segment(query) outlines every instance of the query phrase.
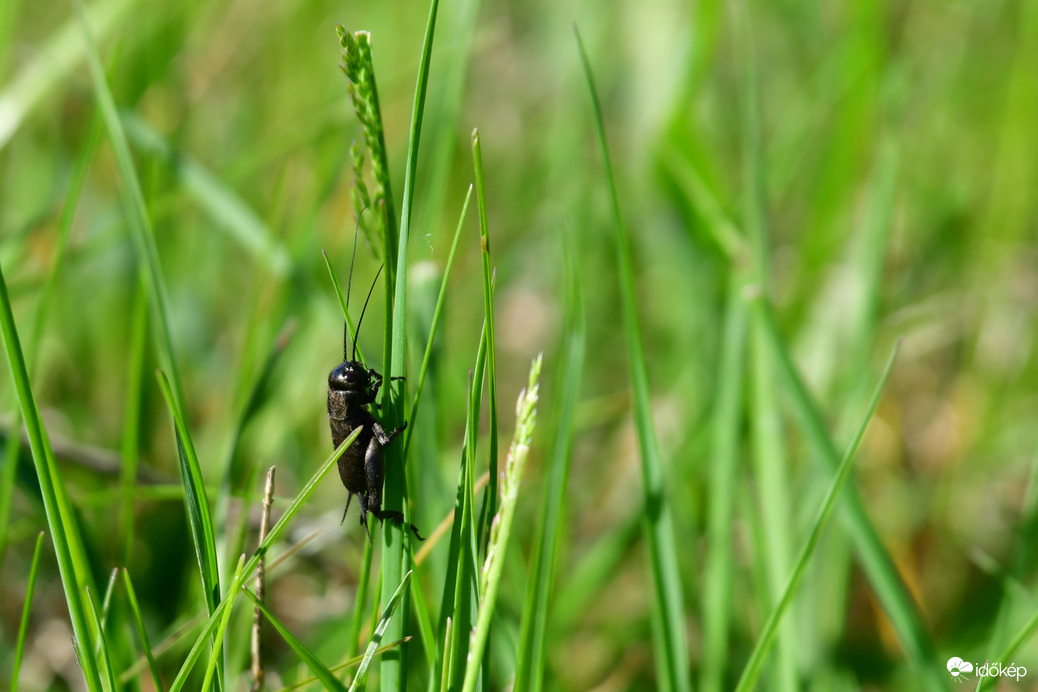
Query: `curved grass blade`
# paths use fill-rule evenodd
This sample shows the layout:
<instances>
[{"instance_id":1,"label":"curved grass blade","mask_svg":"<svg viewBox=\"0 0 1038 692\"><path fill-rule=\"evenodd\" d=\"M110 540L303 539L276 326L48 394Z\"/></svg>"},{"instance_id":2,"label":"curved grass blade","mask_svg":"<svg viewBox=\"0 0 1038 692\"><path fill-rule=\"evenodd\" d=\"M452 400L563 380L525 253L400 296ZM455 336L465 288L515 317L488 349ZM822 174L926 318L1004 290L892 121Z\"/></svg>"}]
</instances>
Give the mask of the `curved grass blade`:
<instances>
[{"instance_id":1,"label":"curved grass blade","mask_svg":"<svg viewBox=\"0 0 1038 692\"><path fill-rule=\"evenodd\" d=\"M251 577L252 573L256 568L260 559L280 536L318 484L335 464L344 452L357 437L364 428L358 426L324 462L299 492L280 517L257 548L253 555L249 557L243 569L243 581Z\"/></svg>"},{"instance_id":2,"label":"curved grass blade","mask_svg":"<svg viewBox=\"0 0 1038 692\"><path fill-rule=\"evenodd\" d=\"M41 531L38 536L35 547L29 573L25 599L23 606L21 619L15 646L11 684L11 692L17 692L20 668L27 636L32 602L45 533Z\"/></svg>"},{"instance_id":3,"label":"curved grass blade","mask_svg":"<svg viewBox=\"0 0 1038 692\"><path fill-rule=\"evenodd\" d=\"M945 686L939 665L935 667L936 651L915 603L869 517L860 494L854 486L849 486L841 497L845 521L863 568L879 601L883 607L906 651L925 673L929 685L935 689ZM839 466L839 457L822 415L797 370L782 338L770 304L764 296L753 298L756 318L763 328L766 343L773 353L773 361L789 396L793 410L813 450L834 473Z\"/></svg>"},{"instance_id":4,"label":"curved grass blade","mask_svg":"<svg viewBox=\"0 0 1038 692\"><path fill-rule=\"evenodd\" d=\"M18 73L0 93L0 151L4 147L23 122L26 115L33 110L49 91L62 82L75 63L81 59L84 46L74 38L79 30L77 19L72 19L63 25L36 54L36 58ZM110 0L92 4L90 10L90 24L100 36L106 35L126 11L135 4L129 0Z\"/></svg>"},{"instance_id":5,"label":"curved grass blade","mask_svg":"<svg viewBox=\"0 0 1038 692\"><path fill-rule=\"evenodd\" d=\"M62 271L67 250L69 237L88 169L100 137L100 117L95 112L85 144L77 159L59 222L54 257L38 299L35 317L25 352L28 370L32 374L36 365L40 341L46 324L56 285ZM19 464L18 459L22 443L19 435L11 435L5 449L4 467L0 479L0 565L6 550L11 501ZM8 429L19 430L23 424L17 411Z\"/></svg>"},{"instance_id":6,"label":"curved grass blade","mask_svg":"<svg viewBox=\"0 0 1038 692\"><path fill-rule=\"evenodd\" d=\"M482 572L482 599L475 630L472 635L462 692L474 692L483 662L483 658L489 635L490 626L500 586L502 572L518 499L518 494L536 421L536 408L538 400L538 383L542 361L540 354L532 364L527 388L521 392L516 405L516 429L508 454L502 482L501 506L499 513L494 516L488 538L487 555Z\"/></svg>"},{"instance_id":7,"label":"curved grass blade","mask_svg":"<svg viewBox=\"0 0 1038 692\"><path fill-rule=\"evenodd\" d=\"M86 609L82 598L85 588L92 585L92 578L86 554L72 507L56 464L47 434L32 392L24 356L20 345L5 279L0 266L0 329L14 386L16 391L38 478L46 516L58 562L59 570L72 625L75 643L80 653L80 664L88 689L92 692L101 691L100 671L94 652Z\"/></svg>"},{"instance_id":8,"label":"curved grass blade","mask_svg":"<svg viewBox=\"0 0 1038 692\"><path fill-rule=\"evenodd\" d=\"M377 651L399 602L407 591L413 571L408 571L404 576L402 581L394 592L384 609L380 620L374 631L371 641L368 646L349 690L353 692L363 688L368 668L372 659Z\"/></svg>"},{"instance_id":9,"label":"curved grass blade","mask_svg":"<svg viewBox=\"0 0 1038 692\"><path fill-rule=\"evenodd\" d=\"M817 518L779 600L769 616L736 688L737 692L747 692L755 687L760 671L769 651L783 616L791 603L802 576L848 478L853 467L852 462L874 412L893 366L900 346L900 341L891 353L860 425L840 464L819 511Z\"/></svg>"},{"instance_id":10,"label":"curved grass blade","mask_svg":"<svg viewBox=\"0 0 1038 692\"><path fill-rule=\"evenodd\" d=\"M229 187L190 156L176 150L144 120L131 112L121 112L121 118L126 134L136 147L154 156L170 167L170 171L184 189L233 241L277 277L285 277L291 272L293 261L289 253L259 216Z\"/></svg>"},{"instance_id":11,"label":"curved grass blade","mask_svg":"<svg viewBox=\"0 0 1038 692\"><path fill-rule=\"evenodd\" d=\"M86 54L97 100L123 182L128 211L128 219L141 276L149 292L157 337L158 357L161 369L169 373L176 402L183 402L182 380L175 360L168 314L168 300L153 231L125 133L89 26L80 0L72 0L79 17L86 48Z\"/></svg>"},{"instance_id":12,"label":"curved grass blade","mask_svg":"<svg viewBox=\"0 0 1038 692\"><path fill-rule=\"evenodd\" d=\"M138 600L127 569L123 568L123 575L130 609L133 615L141 645L149 666L155 690L162 692L163 688L156 661L150 643L144 623Z\"/></svg>"},{"instance_id":13,"label":"curved grass blade","mask_svg":"<svg viewBox=\"0 0 1038 692\"><path fill-rule=\"evenodd\" d=\"M271 624L281 635L284 640L297 656L313 673L322 684L326 690L332 690L336 692L346 692L346 688L335 676L323 662L319 659L286 628L281 622L252 591L246 588L242 590L250 598Z\"/></svg>"},{"instance_id":14,"label":"curved grass blade","mask_svg":"<svg viewBox=\"0 0 1038 692\"><path fill-rule=\"evenodd\" d=\"M104 626L102 617L98 610L93 598L89 587L86 587L85 592L87 602L90 608L91 622L95 630L97 637L97 649L100 656L101 667L106 679L108 683L108 688L111 692L115 692L120 689L115 679L110 656L108 648L107 639L104 632Z\"/></svg>"},{"instance_id":15,"label":"curved grass blade","mask_svg":"<svg viewBox=\"0 0 1038 692\"><path fill-rule=\"evenodd\" d=\"M181 474L185 492L184 496L186 508L208 612L212 614L219 603L219 576L214 529L203 478L195 450L182 413L173 394L170 384L163 372L159 370L157 374L160 387L171 412L177 444Z\"/></svg>"},{"instance_id":16,"label":"curved grass blade","mask_svg":"<svg viewBox=\"0 0 1038 692\"><path fill-rule=\"evenodd\" d=\"M333 673L359 665L363 661L364 655L351 657L349 660L328 669ZM289 692L309 685L320 680L315 676L311 676L303 679L289 686L280 689L276 692ZM408 637L380 647L376 649L375 654L377 656L393 649L401 646L412 638Z\"/></svg>"},{"instance_id":17,"label":"curved grass blade","mask_svg":"<svg viewBox=\"0 0 1038 692\"><path fill-rule=\"evenodd\" d=\"M498 479L498 433L495 336L492 276L490 261L490 248L487 206L479 132L477 127L472 134L472 146L480 225L481 259L483 278L483 299L487 333L487 354L489 462L488 466L490 478ZM489 522L497 515L498 501L498 482L490 483L478 526L477 539L482 546L489 542Z\"/></svg>"},{"instance_id":18,"label":"curved grass blade","mask_svg":"<svg viewBox=\"0 0 1038 692\"><path fill-rule=\"evenodd\" d=\"M617 237L617 251L624 334L627 346L641 461L645 502L644 526L648 541L653 582L653 631L657 639L656 648L658 681L662 689L677 692L690 690L688 657L683 624L684 609L680 578L676 557L676 544L670 511L664 490L663 465L655 433L650 404L647 368L638 321L629 242L623 221L599 102L589 62L579 33L575 28L576 39L592 104L595 126L612 203L613 219Z\"/></svg>"}]
</instances>

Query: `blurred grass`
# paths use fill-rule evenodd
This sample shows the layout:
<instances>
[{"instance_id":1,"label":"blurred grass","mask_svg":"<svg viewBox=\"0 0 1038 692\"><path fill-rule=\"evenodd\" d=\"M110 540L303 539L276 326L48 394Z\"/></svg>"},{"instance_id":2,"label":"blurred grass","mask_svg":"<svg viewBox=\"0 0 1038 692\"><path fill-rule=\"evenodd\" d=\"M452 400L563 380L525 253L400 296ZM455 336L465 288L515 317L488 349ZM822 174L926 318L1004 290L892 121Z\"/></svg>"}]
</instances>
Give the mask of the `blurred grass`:
<instances>
[{"instance_id":1,"label":"blurred grass","mask_svg":"<svg viewBox=\"0 0 1038 692\"><path fill-rule=\"evenodd\" d=\"M431 51L422 58L429 4L189 2L155 8L130 0L92 2L85 8L99 55L88 50L71 5L13 0L0 9L0 259L26 366L19 388L0 384L0 524L0 679L11 680L29 574L36 574L18 690L84 689L69 641L91 630L86 596L118 566L128 570L99 608L107 646L80 648L91 689L111 686L99 650L124 690L175 680L193 644L208 654L207 611L169 409L151 372L166 371L198 464L193 482L211 504L212 575L227 587L239 553L254 546L262 484L254 470L277 464L281 491L273 515L293 514L266 546L279 552L321 530L269 580L267 607L326 668L344 660L413 563L409 540L391 525L365 561L365 540L355 521L340 526L342 487L334 478L306 486L328 459L325 377L341 356L342 312L320 251L340 274L348 264L355 222L350 144L365 139L350 106L333 25L369 31L385 151L388 239L360 240L355 281L367 285L383 257L401 265L374 295L360 345L370 367L409 378L387 387L380 421L413 423L385 455L396 476L386 496L427 534L457 505L466 540L440 540L421 558L384 641L418 635L372 661L366 688L426 689L463 681L470 635L483 607L477 570L478 478L488 469L494 437L482 371L505 402L525 385L529 360L542 350L541 403L477 687L535 689L659 689L649 543L639 530L646 516L636 420L655 429L674 537L670 550L683 606L674 615L687 679L710 691L734 687L805 541L892 343L904 345L839 501L841 517L819 539L779 628L759 689L905 689L947 685L948 657L1035 666L1034 498L1036 343L1038 100L1029 80L1038 54L1038 11L1033 3L654 3L607 8L576 3L440 2ZM618 275L610 207L570 22L577 21L593 69L629 239L630 289ZM475 219L457 220L475 175L469 133L480 128L486 227L492 228L492 254L454 237L475 238ZM248 686L247 620L237 608L227 619L221 686ZM305 679L298 657L270 631L265 656L271 689ZM641 393L628 386L629 349L620 308L629 301L640 327L646 379ZM560 233L572 239L584 330L573 309ZM410 133L422 60L429 66L420 139ZM81 549L66 551L47 517L81 531ZM29 393L45 429L26 417L30 443L14 444ZM765 288L764 318L742 298L748 282ZM197 690L206 670L198 664L177 683ZM500 434L511 437L515 421L507 406L498 412ZM175 646L162 644L181 624L202 616Z\"/></svg>"}]
</instances>

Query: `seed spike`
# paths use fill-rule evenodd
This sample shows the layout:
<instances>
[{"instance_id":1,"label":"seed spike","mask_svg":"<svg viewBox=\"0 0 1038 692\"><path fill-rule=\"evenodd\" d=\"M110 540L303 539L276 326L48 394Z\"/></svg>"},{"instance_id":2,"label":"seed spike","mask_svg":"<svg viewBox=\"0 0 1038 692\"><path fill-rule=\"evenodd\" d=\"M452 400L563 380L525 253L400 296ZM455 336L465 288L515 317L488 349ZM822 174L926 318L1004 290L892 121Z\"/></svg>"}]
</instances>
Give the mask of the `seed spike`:
<instances>
[{"instance_id":1,"label":"seed spike","mask_svg":"<svg viewBox=\"0 0 1038 692\"><path fill-rule=\"evenodd\" d=\"M356 362L356 348L357 340L366 309L376 283L384 266L384 262L380 266L373 281L363 307L362 312L357 324L356 334L354 340L351 360Z\"/></svg>"}]
</instances>

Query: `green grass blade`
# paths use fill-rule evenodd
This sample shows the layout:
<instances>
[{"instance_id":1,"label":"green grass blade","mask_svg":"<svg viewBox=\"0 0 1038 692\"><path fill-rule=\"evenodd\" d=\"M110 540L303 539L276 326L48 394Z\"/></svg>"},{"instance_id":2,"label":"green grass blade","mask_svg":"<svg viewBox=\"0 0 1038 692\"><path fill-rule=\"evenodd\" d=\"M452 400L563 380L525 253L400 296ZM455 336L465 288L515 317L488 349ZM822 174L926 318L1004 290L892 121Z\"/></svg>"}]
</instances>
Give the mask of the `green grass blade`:
<instances>
[{"instance_id":1,"label":"green grass blade","mask_svg":"<svg viewBox=\"0 0 1038 692\"><path fill-rule=\"evenodd\" d=\"M445 302L447 285L470 200L473 189L471 184L466 194L452 244L445 267L432 319L430 325L429 335L420 368L414 396L408 417L409 424L404 443L404 459L409 451L419 405L432 355L434 342L438 329L443 306Z\"/></svg>"},{"instance_id":2,"label":"green grass blade","mask_svg":"<svg viewBox=\"0 0 1038 692\"><path fill-rule=\"evenodd\" d=\"M414 198L415 181L438 5L438 0L431 0L415 90L407 153L399 232L395 258L388 258L394 290L391 319L387 316L387 344L386 393L383 398L383 411L387 418L387 425L401 425L406 389L404 381L389 381L390 375L406 375L406 332L407 254ZM404 575L410 568L410 552L404 549L406 526L410 521L402 444L388 446L385 457L384 505L386 510L402 512L405 518L404 527L387 523L383 532L382 601L388 603L393 585L401 583ZM381 685L382 692L406 692L406 649L402 649L399 657L380 661ZM385 636L392 640L403 638L407 617L400 617L389 623ZM410 612L408 593L402 596L402 612Z\"/></svg>"},{"instance_id":3,"label":"green grass blade","mask_svg":"<svg viewBox=\"0 0 1038 692\"><path fill-rule=\"evenodd\" d=\"M707 692L721 692L727 667L729 620L731 616L732 584L734 577L732 535L739 462L739 439L743 400L743 379L746 362L747 305L741 293L742 281L734 277L730 281L726 308L711 442L707 528L709 539L704 571L703 596L703 655L701 688Z\"/></svg>"},{"instance_id":4,"label":"green grass blade","mask_svg":"<svg viewBox=\"0 0 1038 692\"><path fill-rule=\"evenodd\" d=\"M141 647L146 657L151 674L155 690L160 692L164 689L155 658L147 633L139 603L127 569L123 568L124 583L130 608L133 615Z\"/></svg>"},{"instance_id":5,"label":"green grass blade","mask_svg":"<svg viewBox=\"0 0 1038 692\"><path fill-rule=\"evenodd\" d=\"M484 315L487 327L487 354L489 462L489 474L492 479L498 479L498 433L495 338L493 293L487 206L479 132L477 127L472 134L472 147L480 226L481 260L483 275L483 293ZM488 485L486 499L478 527L478 539L483 543L489 540L489 523L497 513L498 499L498 484L494 482Z\"/></svg>"},{"instance_id":6,"label":"green grass blade","mask_svg":"<svg viewBox=\"0 0 1038 692\"><path fill-rule=\"evenodd\" d=\"M246 588L242 590L251 599L296 655L311 671L323 685L325 689L340 692L346 692L346 688L320 659L316 656L297 638L283 624L255 595L252 591Z\"/></svg>"},{"instance_id":7,"label":"green grass blade","mask_svg":"<svg viewBox=\"0 0 1038 692\"><path fill-rule=\"evenodd\" d=\"M0 267L0 327L10 370L30 444L48 524L54 546L77 647L80 653L80 663L88 689L92 692L101 690L100 671L94 653L87 615L82 595L92 582L85 551L73 511L54 459L47 434L32 392L24 356L20 345L5 279Z\"/></svg>"},{"instance_id":8,"label":"green grass blade","mask_svg":"<svg viewBox=\"0 0 1038 692\"><path fill-rule=\"evenodd\" d=\"M100 118L95 113L85 145L79 153L66 196L58 228L54 257L38 299L35 318L25 353L27 365L31 375L35 370L40 342L49 314L56 286L63 269L70 234L88 169L100 137ZM11 500L17 474L19 451L21 447L20 436L11 435L5 449L4 467L0 481L0 565L6 550L10 514ZM8 429L19 430L23 422L17 412Z\"/></svg>"},{"instance_id":9,"label":"green grass blade","mask_svg":"<svg viewBox=\"0 0 1038 692\"><path fill-rule=\"evenodd\" d=\"M135 292L125 395L123 428L120 449L121 462L120 471L120 510L119 529L122 534L122 563L128 565L134 537L134 509L140 441L140 427L142 414L148 326L147 295L139 281Z\"/></svg>"},{"instance_id":10,"label":"green grass blade","mask_svg":"<svg viewBox=\"0 0 1038 692\"><path fill-rule=\"evenodd\" d=\"M11 692L17 692L20 669L27 637L32 602L45 533L41 531L37 538L29 573L25 599L23 604L22 615L16 640L14 657L12 667Z\"/></svg>"},{"instance_id":11,"label":"green grass blade","mask_svg":"<svg viewBox=\"0 0 1038 692\"><path fill-rule=\"evenodd\" d=\"M383 610L380 621L374 629L372 637L350 687L350 692L363 689L369 665L378 649L399 602L408 590L408 586L412 575L412 571L408 571L394 592Z\"/></svg>"},{"instance_id":12,"label":"green grass blade","mask_svg":"<svg viewBox=\"0 0 1038 692\"><path fill-rule=\"evenodd\" d=\"M300 680L286 687L282 688L276 692L290 692L307 686L320 680L315 676L311 676ZM363 660L363 655L349 658L348 660L328 669L333 673L359 665ZM376 649L375 655L381 655L406 643L410 638L406 638L380 647Z\"/></svg>"},{"instance_id":13,"label":"green grass blade","mask_svg":"<svg viewBox=\"0 0 1038 692\"><path fill-rule=\"evenodd\" d=\"M353 442L364 428L359 427L354 430L324 462L294 498L253 554L247 561L243 570L243 581L250 578L260 559L280 536L319 483L335 464L344 452Z\"/></svg>"},{"instance_id":14,"label":"green grass blade","mask_svg":"<svg viewBox=\"0 0 1038 692\"><path fill-rule=\"evenodd\" d=\"M779 602L784 582L790 570L792 552L791 523L794 516L791 507L789 480L790 471L785 452L785 444L771 354L767 349L759 325L754 324L749 342L751 377L750 399L752 456L757 488L756 497L761 519L761 539L758 555L765 579L759 600L766 611ZM783 627L783 634L778 643L777 659L769 677L773 681L774 689L792 692L797 689L796 653L793 647L796 641L796 633L790 620Z\"/></svg>"},{"instance_id":15,"label":"green grass blade","mask_svg":"<svg viewBox=\"0 0 1038 692\"><path fill-rule=\"evenodd\" d=\"M683 624L684 608L680 577L676 557L677 549L671 515L664 490L663 465L656 438L650 405L647 367L638 324L630 246L620 209L619 200L605 133L603 118L588 59L578 32L576 38L592 104L595 126L612 203L613 219L617 236L617 253L622 304L623 329L627 345L646 506L644 524L648 540L653 581L653 616L658 674L658 683L664 691L685 692L690 689L688 656Z\"/></svg>"},{"instance_id":16,"label":"green grass blade","mask_svg":"<svg viewBox=\"0 0 1038 692\"><path fill-rule=\"evenodd\" d=\"M549 485L544 497L538 529L535 538L522 617L516 675L513 692L539 691L542 686L546 661L548 627L558 548L563 536L566 497L575 431L574 419L583 371L586 345L586 319L578 257L564 233L563 247L567 270L563 326L564 336L559 373L562 384L555 407L559 417L554 435L555 441L549 464L550 472Z\"/></svg>"},{"instance_id":17,"label":"green grass blade","mask_svg":"<svg viewBox=\"0 0 1038 692\"><path fill-rule=\"evenodd\" d=\"M218 625L214 639L215 644L210 653L210 659L207 666L201 690L206 691L210 690L217 664L222 658L222 646L224 637L233 607L229 605L224 611ZM232 577L228 591L232 600L241 585L242 570L245 560L245 556L243 553L239 558L237 565Z\"/></svg>"},{"instance_id":18,"label":"green grass blade","mask_svg":"<svg viewBox=\"0 0 1038 692\"><path fill-rule=\"evenodd\" d=\"M1027 642L1038 630L1038 612L1037 610L1012 639L998 657L994 659L997 662L1005 662L1010 661L1023 644ZM976 692L981 692L991 687L997 680L999 676L986 676L981 679L976 689Z\"/></svg>"},{"instance_id":19,"label":"green grass blade","mask_svg":"<svg viewBox=\"0 0 1038 692\"><path fill-rule=\"evenodd\" d=\"M122 124L128 137L137 148L163 161L184 189L222 230L244 250L276 277L285 277L291 272L293 262L290 254L256 212L223 182L191 157L176 150L143 119L130 112L122 112Z\"/></svg>"},{"instance_id":20,"label":"green grass blade","mask_svg":"<svg viewBox=\"0 0 1038 692\"><path fill-rule=\"evenodd\" d=\"M356 652L359 644L358 640L363 622L365 609L368 596L368 590L370 579L373 550L372 544L364 541L364 553L361 564L353 615L345 654L347 658L352 657Z\"/></svg>"},{"instance_id":21,"label":"green grass blade","mask_svg":"<svg viewBox=\"0 0 1038 692\"><path fill-rule=\"evenodd\" d=\"M472 402L481 392L476 387L477 376L482 381L482 366L485 357L486 339L485 329L481 335L474 373L470 378L467 397L465 436L461 459L446 570L440 608L439 641L436 660L430 675L434 691L450 689L456 674L460 677L468 647L468 637L458 637L458 631L470 632L476 608L475 579L475 533L473 523L474 493L472 486L475 430L478 430L478 405Z\"/></svg>"},{"instance_id":22,"label":"green grass blade","mask_svg":"<svg viewBox=\"0 0 1038 692\"><path fill-rule=\"evenodd\" d=\"M120 689L115 679L102 619L88 585L85 589L85 599L89 607L89 614L91 618L91 622L97 637L97 648L100 654L101 669L108 684L107 690L114 692Z\"/></svg>"},{"instance_id":23,"label":"green grass blade","mask_svg":"<svg viewBox=\"0 0 1038 692\"><path fill-rule=\"evenodd\" d=\"M73 0L78 14L86 47L86 54L95 92L124 186L132 238L142 279L148 288L157 336L158 357L161 369L169 373L174 395L178 402L183 402L182 380L176 363L169 322L168 299L152 228L124 129L80 0Z\"/></svg>"},{"instance_id":24,"label":"green grass blade","mask_svg":"<svg viewBox=\"0 0 1038 692\"><path fill-rule=\"evenodd\" d=\"M536 421L536 408L538 400L538 383L542 361L539 355L532 364L527 388L521 392L516 405L516 428L513 441L509 450L502 482L501 506L498 514L494 515L488 539L487 555L482 572L482 601L475 630L472 637L462 692L473 692L478 680L489 635L490 626L500 587L502 573L523 474Z\"/></svg>"},{"instance_id":25,"label":"green grass blade","mask_svg":"<svg viewBox=\"0 0 1038 692\"><path fill-rule=\"evenodd\" d=\"M803 574L847 480L850 476L855 455L878 403L886 382L893 368L900 344L897 344L890 355L864 416L844 456L829 488L808 538L788 579L780 598L767 620L736 688L737 692L745 692L755 688L760 671L769 651L783 616L791 603Z\"/></svg>"},{"instance_id":26,"label":"green grass blade","mask_svg":"<svg viewBox=\"0 0 1038 692\"><path fill-rule=\"evenodd\" d=\"M223 615L224 610L231 607L236 595L228 593L226 598L221 601L214 612L209 617L201 632L197 636L168 692L180 692L186 683L190 673L203 651L210 642Z\"/></svg>"},{"instance_id":27,"label":"green grass blade","mask_svg":"<svg viewBox=\"0 0 1038 692\"><path fill-rule=\"evenodd\" d=\"M182 412L178 406L169 382L164 373L159 370L158 381L172 416L180 463L180 469L185 492L184 496L188 522L193 541L208 613L212 614L219 603L219 576L215 534L207 496L199 462Z\"/></svg>"},{"instance_id":28,"label":"green grass blade","mask_svg":"<svg viewBox=\"0 0 1038 692\"><path fill-rule=\"evenodd\" d=\"M46 96L52 89L63 82L74 64L82 58L84 45L75 39L80 29L75 18L63 24L38 53L37 58L26 65L0 94L0 149L1 151L21 125L25 118ZM92 4L89 12L90 24L100 36L105 36L116 24L124 13L135 4L129 0L109 0Z\"/></svg>"},{"instance_id":29,"label":"green grass blade","mask_svg":"<svg viewBox=\"0 0 1038 692\"><path fill-rule=\"evenodd\" d=\"M935 649L914 601L867 514L861 497L854 486L850 486L842 496L845 520L863 567L876 595L910 657L924 670L936 671L927 673L930 684L936 689L938 682L944 685L940 674L940 666L934 667L936 659ZM774 356L774 363L790 398L793 410L815 452L835 475L840 459L826 426L825 420L797 371L780 333L771 307L764 297L754 297L755 316L763 327L765 339Z\"/></svg>"}]
</instances>

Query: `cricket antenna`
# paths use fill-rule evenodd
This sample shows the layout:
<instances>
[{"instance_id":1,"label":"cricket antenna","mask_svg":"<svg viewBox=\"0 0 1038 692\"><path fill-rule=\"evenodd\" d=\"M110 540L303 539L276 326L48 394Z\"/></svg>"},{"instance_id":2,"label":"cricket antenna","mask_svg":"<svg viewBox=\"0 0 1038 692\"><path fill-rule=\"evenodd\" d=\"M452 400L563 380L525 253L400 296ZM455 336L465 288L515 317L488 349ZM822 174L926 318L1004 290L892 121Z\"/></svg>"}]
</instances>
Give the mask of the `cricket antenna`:
<instances>
[{"instance_id":1,"label":"cricket antenna","mask_svg":"<svg viewBox=\"0 0 1038 692\"><path fill-rule=\"evenodd\" d=\"M353 346L353 353L351 360L356 361L356 351L357 337L359 333L366 309L376 283L381 272L384 266L384 262L379 268L373 281L363 307L362 312L357 324L357 328Z\"/></svg>"},{"instance_id":2,"label":"cricket antenna","mask_svg":"<svg viewBox=\"0 0 1038 692\"><path fill-rule=\"evenodd\" d=\"M366 204L360 211L357 216L350 268L347 286L346 308L348 312L352 280L352 276L355 260L357 245L357 238L359 234L359 227L361 218L364 212L368 208ZM348 321L344 321L344 361L346 360L348 352L349 338L349 332ZM354 352L355 348L356 339L354 340Z\"/></svg>"}]
</instances>

